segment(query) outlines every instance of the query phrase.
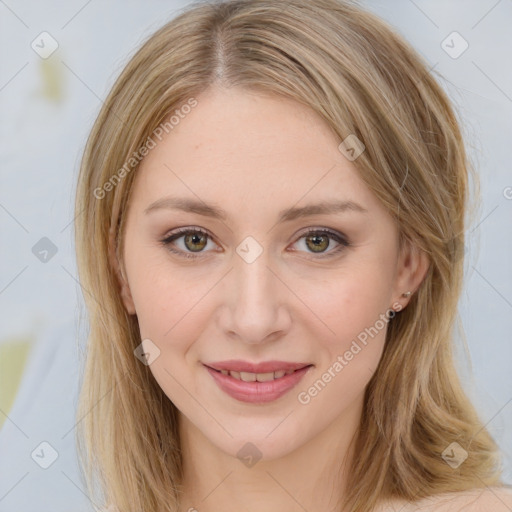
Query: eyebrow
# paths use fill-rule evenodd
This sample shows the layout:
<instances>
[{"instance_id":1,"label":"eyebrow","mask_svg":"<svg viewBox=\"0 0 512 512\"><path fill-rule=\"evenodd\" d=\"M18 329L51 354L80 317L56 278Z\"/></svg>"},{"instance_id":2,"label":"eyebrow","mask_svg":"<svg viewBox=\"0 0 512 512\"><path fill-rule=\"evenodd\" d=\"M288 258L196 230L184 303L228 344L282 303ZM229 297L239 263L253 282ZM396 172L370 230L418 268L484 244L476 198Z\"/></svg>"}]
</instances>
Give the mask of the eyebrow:
<instances>
[{"instance_id":1,"label":"eyebrow","mask_svg":"<svg viewBox=\"0 0 512 512\"><path fill-rule=\"evenodd\" d=\"M278 217L278 222L292 221L298 218L321 214L329 214L342 213L348 211L364 213L369 211L357 203L349 200L347 201L326 201L319 203L311 204L301 207L293 207L280 211ZM225 221L228 217L225 211L220 207L190 198L164 197L150 204L144 211L145 215L153 211L163 209L174 209L197 214Z\"/></svg>"}]
</instances>

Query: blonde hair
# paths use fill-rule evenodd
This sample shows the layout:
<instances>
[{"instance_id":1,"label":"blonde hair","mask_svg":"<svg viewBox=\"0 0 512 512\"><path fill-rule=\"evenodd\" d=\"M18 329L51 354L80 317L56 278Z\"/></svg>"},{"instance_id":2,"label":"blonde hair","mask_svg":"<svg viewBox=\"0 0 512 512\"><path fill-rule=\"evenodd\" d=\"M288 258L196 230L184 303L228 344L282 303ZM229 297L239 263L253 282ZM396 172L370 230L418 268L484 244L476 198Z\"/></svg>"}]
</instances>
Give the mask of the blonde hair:
<instances>
[{"instance_id":1,"label":"blonde hair","mask_svg":"<svg viewBox=\"0 0 512 512\"><path fill-rule=\"evenodd\" d=\"M138 361L133 351L141 342L136 316L129 316L122 304L118 277L106 255L115 256L122 263L124 222L140 154L155 129L173 112L212 86L235 87L289 97L315 110L342 140L353 134L367 147L354 163L364 181L398 223L401 244L409 240L428 254L431 267L409 304L389 323L382 360L367 388L344 511L368 512L385 497L401 497L412 500L435 494L501 484L499 450L460 385L452 359L452 331L464 275L464 236L469 189L468 173L471 169L453 106L418 54L379 18L349 1L323 0L310 1L236 0L227 2L195 3L152 35L129 61L106 98L87 142L78 179L76 201L76 246L78 267L89 317L90 332L78 411L77 447L90 494L94 496L96 482L105 502L113 504L122 511L178 511L182 465L176 408L153 378L149 368ZM455 441L467 452L467 459L455 470L442 459L442 452Z\"/></svg>"}]
</instances>

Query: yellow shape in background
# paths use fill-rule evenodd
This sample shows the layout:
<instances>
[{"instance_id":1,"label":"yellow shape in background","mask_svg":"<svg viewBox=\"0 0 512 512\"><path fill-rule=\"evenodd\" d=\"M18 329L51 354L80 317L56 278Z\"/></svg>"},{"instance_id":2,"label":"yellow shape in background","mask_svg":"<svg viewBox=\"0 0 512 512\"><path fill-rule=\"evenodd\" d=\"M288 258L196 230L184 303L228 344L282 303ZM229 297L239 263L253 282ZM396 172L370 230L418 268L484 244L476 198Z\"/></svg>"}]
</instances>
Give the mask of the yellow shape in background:
<instances>
[{"instance_id":1,"label":"yellow shape in background","mask_svg":"<svg viewBox=\"0 0 512 512\"><path fill-rule=\"evenodd\" d=\"M29 353L33 345L33 339L27 336L12 339L0 342L0 429L1 429L14 402L23 374Z\"/></svg>"},{"instance_id":2,"label":"yellow shape in background","mask_svg":"<svg viewBox=\"0 0 512 512\"><path fill-rule=\"evenodd\" d=\"M64 81L62 67L57 59L51 57L47 59L40 59L40 73L42 85L41 94L46 100L56 103L60 103L63 99Z\"/></svg>"}]
</instances>

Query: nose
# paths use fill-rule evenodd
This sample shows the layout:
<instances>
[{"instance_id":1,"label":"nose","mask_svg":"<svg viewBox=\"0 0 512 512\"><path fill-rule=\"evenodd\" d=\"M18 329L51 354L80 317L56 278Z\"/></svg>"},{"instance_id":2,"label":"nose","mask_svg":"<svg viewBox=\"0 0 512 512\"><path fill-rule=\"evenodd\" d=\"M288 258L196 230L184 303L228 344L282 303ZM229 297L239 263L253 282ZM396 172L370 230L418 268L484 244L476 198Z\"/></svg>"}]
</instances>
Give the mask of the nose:
<instances>
[{"instance_id":1,"label":"nose","mask_svg":"<svg viewBox=\"0 0 512 512\"><path fill-rule=\"evenodd\" d=\"M235 337L239 340L251 344L256 344L273 340L284 335L290 329L291 319L288 302L292 294L286 287L271 267L267 254L264 250L255 261L247 262L236 253L233 257L233 269L227 276L226 291L221 329L228 336Z\"/></svg>"}]
</instances>

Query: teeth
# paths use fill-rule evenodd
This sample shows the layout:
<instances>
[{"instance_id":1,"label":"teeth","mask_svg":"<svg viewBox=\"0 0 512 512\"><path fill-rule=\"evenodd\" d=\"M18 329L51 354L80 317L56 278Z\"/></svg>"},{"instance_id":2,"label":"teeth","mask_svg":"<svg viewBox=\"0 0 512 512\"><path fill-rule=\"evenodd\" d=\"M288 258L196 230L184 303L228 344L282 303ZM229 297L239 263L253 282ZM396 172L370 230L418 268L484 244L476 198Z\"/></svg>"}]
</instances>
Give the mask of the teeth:
<instances>
[{"instance_id":1,"label":"teeth","mask_svg":"<svg viewBox=\"0 0 512 512\"><path fill-rule=\"evenodd\" d=\"M240 372L240 379L246 382L253 382L257 380L257 374L245 372Z\"/></svg>"},{"instance_id":2,"label":"teeth","mask_svg":"<svg viewBox=\"0 0 512 512\"><path fill-rule=\"evenodd\" d=\"M221 370L221 373L225 375L229 375L237 380L241 380L247 382L265 382L277 379L295 372L291 370L286 371L282 370L274 372L264 373L258 373L258 374L247 372L238 372L225 370Z\"/></svg>"}]
</instances>

